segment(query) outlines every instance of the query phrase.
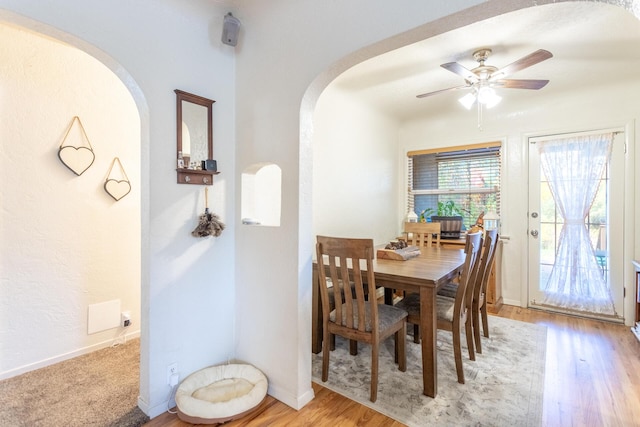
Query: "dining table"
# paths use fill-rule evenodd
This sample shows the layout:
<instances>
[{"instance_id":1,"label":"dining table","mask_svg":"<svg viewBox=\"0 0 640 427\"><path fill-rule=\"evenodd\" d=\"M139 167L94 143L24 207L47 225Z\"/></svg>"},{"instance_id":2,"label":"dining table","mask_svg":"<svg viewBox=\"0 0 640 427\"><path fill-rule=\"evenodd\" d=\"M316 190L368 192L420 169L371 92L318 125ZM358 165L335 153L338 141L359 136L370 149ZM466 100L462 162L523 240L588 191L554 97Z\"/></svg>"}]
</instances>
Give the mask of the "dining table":
<instances>
[{"instance_id":1,"label":"dining table","mask_svg":"<svg viewBox=\"0 0 640 427\"><path fill-rule=\"evenodd\" d=\"M423 371L423 393L427 396L435 398L437 394L437 325L436 294L440 288L458 276L463 267L465 259L464 249L447 249L440 247L420 247L420 255L404 260L382 259L376 257L373 261L374 275L376 286L385 288L385 304L393 304L393 290L420 293L420 320L422 365ZM317 264L314 259L313 265L312 318L312 350L315 355L322 350L322 312L319 294Z\"/></svg>"}]
</instances>

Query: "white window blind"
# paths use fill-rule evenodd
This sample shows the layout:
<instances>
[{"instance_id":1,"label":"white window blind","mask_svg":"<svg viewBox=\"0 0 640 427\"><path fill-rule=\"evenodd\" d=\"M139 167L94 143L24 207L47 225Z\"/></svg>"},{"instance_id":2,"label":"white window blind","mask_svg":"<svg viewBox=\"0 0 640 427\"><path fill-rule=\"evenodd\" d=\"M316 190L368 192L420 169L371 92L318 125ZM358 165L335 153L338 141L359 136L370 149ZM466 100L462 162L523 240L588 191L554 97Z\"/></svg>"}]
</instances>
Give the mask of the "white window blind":
<instances>
[{"instance_id":1,"label":"white window blind","mask_svg":"<svg viewBox=\"0 0 640 427\"><path fill-rule=\"evenodd\" d=\"M492 211L500 214L500 174L501 166L500 143L489 143L476 146L470 146L444 150L432 150L408 153L408 209L414 211L419 216L424 210L432 210L425 215L437 215L438 204L453 201L462 212L464 227L468 228L475 223L480 213Z\"/></svg>"}]
</instances>

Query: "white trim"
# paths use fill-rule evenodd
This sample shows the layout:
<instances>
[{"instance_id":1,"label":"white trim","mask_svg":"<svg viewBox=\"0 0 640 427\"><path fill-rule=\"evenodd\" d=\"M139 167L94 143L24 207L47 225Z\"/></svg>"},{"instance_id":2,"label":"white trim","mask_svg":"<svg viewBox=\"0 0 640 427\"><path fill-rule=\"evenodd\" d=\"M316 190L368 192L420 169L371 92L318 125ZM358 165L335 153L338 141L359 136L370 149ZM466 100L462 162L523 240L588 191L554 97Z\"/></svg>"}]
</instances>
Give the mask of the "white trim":
<instances>
[{"instance_id":1,"label":"white trim","mask_svg":"<svg viewBox=\"0 0 640 427\"><path fill-rule=\"evenodd\" d=\"M0 373L0 380L11 378L25 373L61 362L108 347L116 343L119 337L114 337L114 338L86 347L67 353L26 365L7 371ZM138 330L125 335L125 340L128 341L128 340L140 337L140 330Z\"/></svg>"},{"instance_id":2,"label":"white trim","mask_svg":"<svg viewBox=\"0 0 640 427\"><path fill-rule=\"evenodd\" d=\"M597 129L577 132L562 133L550 134L542 135L534 137L529 137L528 140L529 143L534 143L553 140L586 136L595 134L614 133L624 133L625 131L624 127L618 127L614 128Z\"/></svg>"}]
</instances>

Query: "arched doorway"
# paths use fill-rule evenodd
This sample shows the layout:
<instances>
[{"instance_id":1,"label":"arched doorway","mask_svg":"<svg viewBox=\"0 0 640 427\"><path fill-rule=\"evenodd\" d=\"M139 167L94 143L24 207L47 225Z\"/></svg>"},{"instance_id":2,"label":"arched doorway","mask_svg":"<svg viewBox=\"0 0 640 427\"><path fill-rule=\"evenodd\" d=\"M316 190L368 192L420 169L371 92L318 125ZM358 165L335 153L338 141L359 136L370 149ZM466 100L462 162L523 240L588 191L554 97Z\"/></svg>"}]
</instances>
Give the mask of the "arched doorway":
<instances>
[{"instance_id":1,"label":"arched doorway","mask_svg":"<svg viewBox=\"0 0 640 427\"><path fill-rule=\"evenodd\" d=\"M147 128L145 102L132 78L109 57L80 40L20 19L20 26L0 24L3 37L0 49L4 65L0 84L3 96L1 107L6 121L3 127L3 161L1 190L4 208L1 222L10 227L3 227L3 239L12 244L2 246L3 281L12 283L3 294L10 303L1 315L8 321L2 356L5 377L13 376L107 346L116 340L139 337L142 323L141 302L142 271L141 252L142 171L140 167ZM76 129L81 122L95 157L90 167L78 177L66 168L55 155L69 128ZM87 327L92 314L90 308L104 302L115 303L118 325L121 312L128 312L133 323L132 328L108 327L94 331ZM132 184L132 191L117 203L103 188L111 164L117 156ZM38 212L36 221L25 212ZM12 15L3 16L5 21L12 22Z\"/></svg>"},{"instance_id":2,"label":"arched doorway","mask_svg":"<svg viewBox=\"0 0 640 427\"><path fill-rule=\"evenodd\" d=\"M322 95L332 82L346 70L364 61L375 60L376 56L421 40L420 33L431 38L463 27L470 24L520 10L526 11L526 7L521 4L504 4L504 2L491 1L444 18L408 32L373 45L345 57L316 79L309 87L302 102L300 132L301 161L299 167L301 187L299 199L301 203L299 250L303 259L311 258L315 228L315 224L308 218L313 218L314 211L312 202L316 197L313 185L314 178L311 171L317 169L311 165L315 162L314 155L315 138L321 131L316 125L314 115ZM520 305L520 294L527 291L517 288L523 278L523 272L518 268L509 273L513 276L515 285L510 302L515 305ZM310 269L302 272L300 277L301 283L310 283ZM400 207L399 211L391 212L396 222L400 221L404 212ZM601 1L599 6L606 5L618 6L618 3L611 1ZM403 183L399 184L401 173L396 171L398 190L402 191ZM360 213L364 215L366 210L371 208L365 201L359 204L364 207ZM521 231L527 231L523 227L514 225L514 236ZM633 13L636 8L629 4L625 9ZM362 225L357 231L366 231L366 224ZM589 2L577 2L582 8ZM356 219L352 218L352 224L357 224ZM343 228L354 230L343 224ZM516 249L511 245L510 251ZM520 265L517 261L512 265ZM401 166L396 166L399 171ZM471 21L470 16L475 17Z\"/></svg>"}]
</instances>

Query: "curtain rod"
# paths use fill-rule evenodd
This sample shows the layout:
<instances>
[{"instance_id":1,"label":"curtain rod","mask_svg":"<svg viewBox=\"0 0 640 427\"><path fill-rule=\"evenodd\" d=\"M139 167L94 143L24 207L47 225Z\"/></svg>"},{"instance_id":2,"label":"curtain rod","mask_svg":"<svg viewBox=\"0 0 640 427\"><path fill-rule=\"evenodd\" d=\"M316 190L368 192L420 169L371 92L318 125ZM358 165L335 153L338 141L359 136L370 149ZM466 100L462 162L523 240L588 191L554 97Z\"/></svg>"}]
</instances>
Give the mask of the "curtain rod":
<instances>
[{"instance_id":1,"label":"curtain rod","mask_svg":"<svg viewBox=\"0 0 640 427\"><path fill-rule=\"evenodd\" d=\"M533 137L528 138L530 144L534 144L538 142L546 141L556 139L561 139L573 137L593 135L600 134L611 133L615 135L620 134L624 134L625 132L623 128L609 128L605 129L601 129L588 131L554 134L544 135Z\"/></svg>"}]
</instances>

